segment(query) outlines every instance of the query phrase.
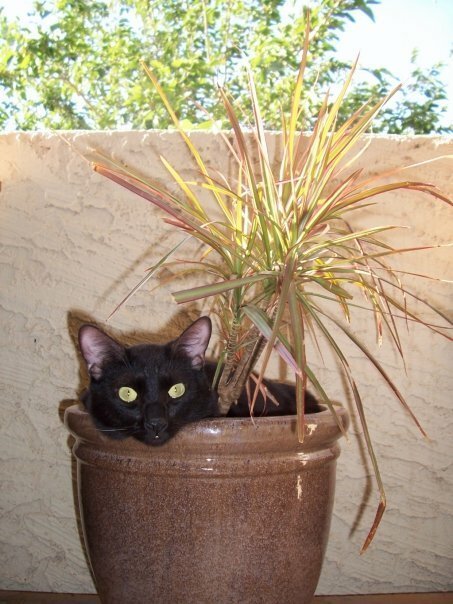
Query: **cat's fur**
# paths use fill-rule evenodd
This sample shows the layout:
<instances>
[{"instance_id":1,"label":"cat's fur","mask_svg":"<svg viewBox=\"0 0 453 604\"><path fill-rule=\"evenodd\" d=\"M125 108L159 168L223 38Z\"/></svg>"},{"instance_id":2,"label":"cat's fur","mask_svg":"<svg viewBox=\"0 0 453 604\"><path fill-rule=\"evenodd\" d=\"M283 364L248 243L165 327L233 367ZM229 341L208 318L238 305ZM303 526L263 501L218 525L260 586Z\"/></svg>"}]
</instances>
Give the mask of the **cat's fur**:
<instances>
[{"instance_id":1,"label":"cat's fur","mask_svg":"<svg viewBox=\"0 0 453 604\"><path fill-rule=\"evenodd\" d=\"M202 317L191 325L175 340L164 345L143 344L126 348L93 325L83 325L79 331L79 344L90 374L90 385L83 398L84 403L99 430L114 438L132 437L151 445L162 445L184 425L205 418L219 415L216 392L211 389L216 365L212 363L205 363L205 354L211 335L211 320L207 317ZM271 397L258 396L254 410L255 415L282 415L295 413L295 396L294 387L265 380L265 386ZM229 416L246 416L250 415L247 394L243 393L230 412ZM119 389L125 387L132 388L138 396L133 403L124 403L119 396ZM306 413L318 411L319 407L313 396L306 393ZM184 384L185 393L175 399L169 395L169 389L176 384ZM277 406L270 398L278 400Z\"/></svg>"}]
</instances>

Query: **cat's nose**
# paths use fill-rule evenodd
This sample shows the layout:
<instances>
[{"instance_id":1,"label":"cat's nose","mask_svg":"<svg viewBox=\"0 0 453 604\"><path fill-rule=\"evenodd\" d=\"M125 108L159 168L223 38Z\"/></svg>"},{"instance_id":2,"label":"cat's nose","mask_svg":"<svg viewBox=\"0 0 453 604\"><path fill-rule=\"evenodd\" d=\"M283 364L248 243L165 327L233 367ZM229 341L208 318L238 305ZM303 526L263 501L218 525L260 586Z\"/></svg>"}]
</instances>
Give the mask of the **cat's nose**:
<instances>
[{"instance_id":1,"label":"cat's nose","mask_svg":"<svg viewBox=\"0 0 453 604\"><path fill-rule=\"evenodd\" d=\"M150 432L157 440L161 433L165 431L168 427L168 423L165 419L161 418L152 418L146 420L144 424L146 430Z\"/></svg>"}]
</instances>

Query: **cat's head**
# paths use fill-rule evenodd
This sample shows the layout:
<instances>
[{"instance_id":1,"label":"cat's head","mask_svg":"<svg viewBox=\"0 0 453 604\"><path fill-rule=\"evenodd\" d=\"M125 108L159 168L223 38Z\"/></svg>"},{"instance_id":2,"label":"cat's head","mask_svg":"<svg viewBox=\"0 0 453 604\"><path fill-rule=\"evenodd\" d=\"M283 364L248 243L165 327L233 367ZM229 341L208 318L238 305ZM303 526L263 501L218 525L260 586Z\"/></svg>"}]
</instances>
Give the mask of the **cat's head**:
<instances>
[{"instance_id":1,"label":"cat's head","mask_svg":"<svg viewBox=\"0 0 453 604\"><path fill-rule=\"evenodd\" d=\"M211 320L207 317L201 317L187 328L177 339L164 345L145 344L129 347L123 346L94 325L83 325L79 331L79 345L90 375L90 385L83 401L99 429L114 438L132 436L148 444L155 445L164 444L182 425L216 414L217 404L209 382L203 370L205 354L211 335Z\"/></svg>"}]
</instances>

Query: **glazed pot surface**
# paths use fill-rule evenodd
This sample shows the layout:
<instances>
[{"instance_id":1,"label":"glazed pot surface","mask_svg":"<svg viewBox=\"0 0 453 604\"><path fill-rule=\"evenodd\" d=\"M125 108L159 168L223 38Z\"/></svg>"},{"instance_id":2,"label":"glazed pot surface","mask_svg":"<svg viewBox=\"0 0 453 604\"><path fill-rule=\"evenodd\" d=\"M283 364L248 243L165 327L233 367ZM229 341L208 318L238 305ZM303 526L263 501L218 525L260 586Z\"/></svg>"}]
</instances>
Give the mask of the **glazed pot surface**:
<instances>
[{"instance_id":1,"label":"glazed pot surface","mask_svg":"<svg viewBox=\"0 0 453 604\"><path fill-rule=\"evenodd\" d=\"M95 429L88 414L76 406L66 410L66 424L76 439L74 452L78 467L78 494L85 542L101 601L110 604L309 604L316 588L327 543L334 493L336 459L339 453L338 438L342 434L329 410L306 416L304 444L298 443L295 416L256 418L218 418L201 421L187 426L161 447L150 447L132 439L110 440ZM338 414L345 429L348 423L346 411L340 408Z\"/></svg>"}]
</instances>

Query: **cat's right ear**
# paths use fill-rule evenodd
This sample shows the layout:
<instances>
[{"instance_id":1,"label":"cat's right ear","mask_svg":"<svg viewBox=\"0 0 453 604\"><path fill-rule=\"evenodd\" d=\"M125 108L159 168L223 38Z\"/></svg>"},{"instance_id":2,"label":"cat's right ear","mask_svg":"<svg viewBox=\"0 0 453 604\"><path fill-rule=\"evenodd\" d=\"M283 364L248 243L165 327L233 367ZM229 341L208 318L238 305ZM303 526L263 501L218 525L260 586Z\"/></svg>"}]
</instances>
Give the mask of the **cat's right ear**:
<instances>
[{"instance_id":1,"label":"cat's right ear","mask_svg":"<svg viewBox=\"0 0 453 604\"><path fill-rule=\"evenodd\" d=\"M121 359L124 355L126 349L101 330L95 326L86 324L80 328L78 336L80 349L84 358L91 377L95 379L102 377L102 373L105 363L117 359Z\"/></svg>"}]
</instances>

